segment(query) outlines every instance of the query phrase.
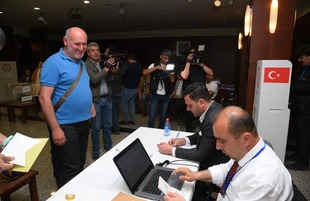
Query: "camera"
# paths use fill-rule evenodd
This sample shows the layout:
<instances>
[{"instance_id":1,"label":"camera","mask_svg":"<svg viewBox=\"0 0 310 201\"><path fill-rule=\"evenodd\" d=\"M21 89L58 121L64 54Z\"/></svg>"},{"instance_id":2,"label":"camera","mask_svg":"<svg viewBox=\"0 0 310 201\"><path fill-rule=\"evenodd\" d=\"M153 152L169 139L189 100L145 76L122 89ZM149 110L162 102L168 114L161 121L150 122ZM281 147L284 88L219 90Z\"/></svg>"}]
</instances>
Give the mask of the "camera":
<instances>
[{"instance_id":1,"label":"camera","mask_svg":"<svg viewBox=\"0 0 310 201\"><path fill-rule=\"evenodd\" d=\"M126 61L127 53L123 52L111 51L111 50L106 54L101 54L102 62L100 63L104 64L101 66L106 66L110 68L112 68L116 66L120 62L124 63L125 59ZM109 58L113 58L115 59L115 63L113 64L108 63L107 61Z\"/></svg>"},{"instance_id":2,"label":"camera","mask_svg":"<svg viewBox=\"0 0 310 201\"><path fill-rule=\"evenodd\" d=\"M193 63L201 63L201 60L204 55L205 45L199 45L198 48L198 50L194 53L193 58Z\"/></svg>"},{"instance_id":3,"label":"camera","mask_svg":"<svg viewBox=\"0 0 310 201\"><path fill-rule=\"evenodd\" d=\"M199 44L198 49L197 51L193 49L192 48L189 52L189 54L192 53L193 55L193 60L192 58L191 63L198 64L196 63L201 63L201 60L204 55L205 45L200 45Z\"/></svg>"}]
</instances>

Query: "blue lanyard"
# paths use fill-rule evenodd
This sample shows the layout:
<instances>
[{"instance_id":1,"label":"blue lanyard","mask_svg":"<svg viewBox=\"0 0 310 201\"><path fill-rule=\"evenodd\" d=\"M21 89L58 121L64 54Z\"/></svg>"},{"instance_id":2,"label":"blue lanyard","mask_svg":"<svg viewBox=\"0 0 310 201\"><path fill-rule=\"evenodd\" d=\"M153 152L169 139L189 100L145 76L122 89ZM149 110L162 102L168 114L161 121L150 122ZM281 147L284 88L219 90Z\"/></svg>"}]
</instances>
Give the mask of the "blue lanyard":
<instances>
[{"instance_id":1,"label":"blue lanyard","mask_svg":"<svg viewBox=\"0 0 310 201\"><path fill-rule=\"evenodd\" d=\"M301 80L304 75L307 71L309 67L308 65L304 70L299 78L299 82Z\"/></svg>"},{"instance_id":2,"label":"blue lanyard","mask_svg":"<svg viewBox=\"0 0 310 201\"><path fill-rule=\"evenodd\" d=\"M224 188L226 193L226 190L228 187L230 183L234 177L237 172L251 161L252 160L258 156L265 148L266 147L266 143L264 143L264 145L251 159L245 163L245 165L244 165L238 169L228 182L226 184ZM224 195L222 195L224 198L225 193Z\"/></svg>"}]
</instances>

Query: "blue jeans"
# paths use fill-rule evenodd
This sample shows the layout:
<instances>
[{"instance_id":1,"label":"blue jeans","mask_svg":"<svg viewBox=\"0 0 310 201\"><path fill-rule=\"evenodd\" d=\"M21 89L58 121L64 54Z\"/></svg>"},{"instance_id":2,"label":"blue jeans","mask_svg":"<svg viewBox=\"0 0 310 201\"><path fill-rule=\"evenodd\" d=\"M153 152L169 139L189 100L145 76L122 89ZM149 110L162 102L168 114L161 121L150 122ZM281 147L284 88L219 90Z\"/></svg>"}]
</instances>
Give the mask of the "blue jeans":
<instances>
[{"instance_id":1,"label":"blue jeans","mask_svg":"<svg viewBox=\"0 0 310 201\"><path fill-rule=\"evenodd\" d=\"M111 131L112 123L112 102L111 102L109 97L105 97L107 98L101 98L100 97L99 102L94 102L95 109L96 111L96 115L93 119L92 121L91 132L92 148L93 154L99 154L100 146L100 141L99 143L100 137L100 130L102 129L104 148L107 151L111 149L112 147Z\"/></svg>"},{"instance_id":2,"label":"blue jeans","mask_svg":"<svg viewBox=\"0 0 310 201\"><path fill-rule=\"evenodd\" d=\"M114 131L118 131L120 130L119 123L119 112L121 97L121 93L113 93L112 96L112 130Z\"/></svg>"},{"instance_id":3,"label":"blue jeans","mask_svg":"<svg viewBox=\"0 0 310 201\"><path fill-rule=\"evenodd\" d=\"M49 135L50 135L51 154L51 158L53 166L53 173L56 180L57 185L58 189L60 188L78 174L84 169L84 164L85 164L89 132L89 120L70 124L64 124L60 125L60 126L64 133L67 141L64 146L60 147L54 144L50 127L48 126Z\"/></svg>"},{"instance_id":4,"label":"blue jeans","mask_svg":"<svg viewBox=\"0 0 310 201\"><path fill-rule=\"evenodd\" d=\"M157 109L161 109L160 114L159 127L157 128L163 129L164 127L165 120L170 97L169 95L162 95L152 94L150 100L150 112L149 116L148 127L149 127L153 128L154 126L155 118L157 110Z\"/></svg>"},{"instance_id":5,"label":"blue jeans","mask_svg":"<svg viewBox=\"0 0 310 201\"><path fill-rule=\"evenodd\" d=\"M122 96L121 101L122 99L122 105L123 121L126 123L128 123L128 112L129 110L130 120L130 121L135 122L135 98L137 94L137 88L133 89L128 89L123 87L122 90Z\"/></svg>"}]
</instances>

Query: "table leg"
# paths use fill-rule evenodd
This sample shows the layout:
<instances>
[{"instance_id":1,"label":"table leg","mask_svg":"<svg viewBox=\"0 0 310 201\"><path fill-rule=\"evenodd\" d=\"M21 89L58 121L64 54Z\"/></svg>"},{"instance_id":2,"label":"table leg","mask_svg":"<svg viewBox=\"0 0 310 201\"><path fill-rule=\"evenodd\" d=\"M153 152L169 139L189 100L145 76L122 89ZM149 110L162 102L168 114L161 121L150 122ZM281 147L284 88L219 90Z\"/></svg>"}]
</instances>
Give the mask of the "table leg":
<instances>
[{"instance_id":1,"label":"table leg","mask_svg":"<svg viewBox=\"0 0 310 201\"><path fill-rule=\"evenodd\" d=\"M31 178L29 184L29 188L31 199L31 201L39 201L38 191L37 190L36 178L35 176Z\"/></svg>"}]
</instances>

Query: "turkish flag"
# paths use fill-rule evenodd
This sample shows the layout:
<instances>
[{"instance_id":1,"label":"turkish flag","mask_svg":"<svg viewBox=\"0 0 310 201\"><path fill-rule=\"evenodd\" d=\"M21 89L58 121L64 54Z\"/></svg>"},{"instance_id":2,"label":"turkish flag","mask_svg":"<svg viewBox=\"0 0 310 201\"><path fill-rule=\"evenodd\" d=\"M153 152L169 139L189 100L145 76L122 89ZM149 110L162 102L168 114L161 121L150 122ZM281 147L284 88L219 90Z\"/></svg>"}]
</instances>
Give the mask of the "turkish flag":
<instances>
[{"instance_id":1,"label":"turkish flag","mask_svg":"<svg viewBox=\"0 0 310 201\"><path fill-rule=\"evenodd\" d=\"M266 67L264 73L264 82L267 83L288 83L289 81L290 72L290 68L286 68L272 67Z\"/></svg>"}]
</instances>

